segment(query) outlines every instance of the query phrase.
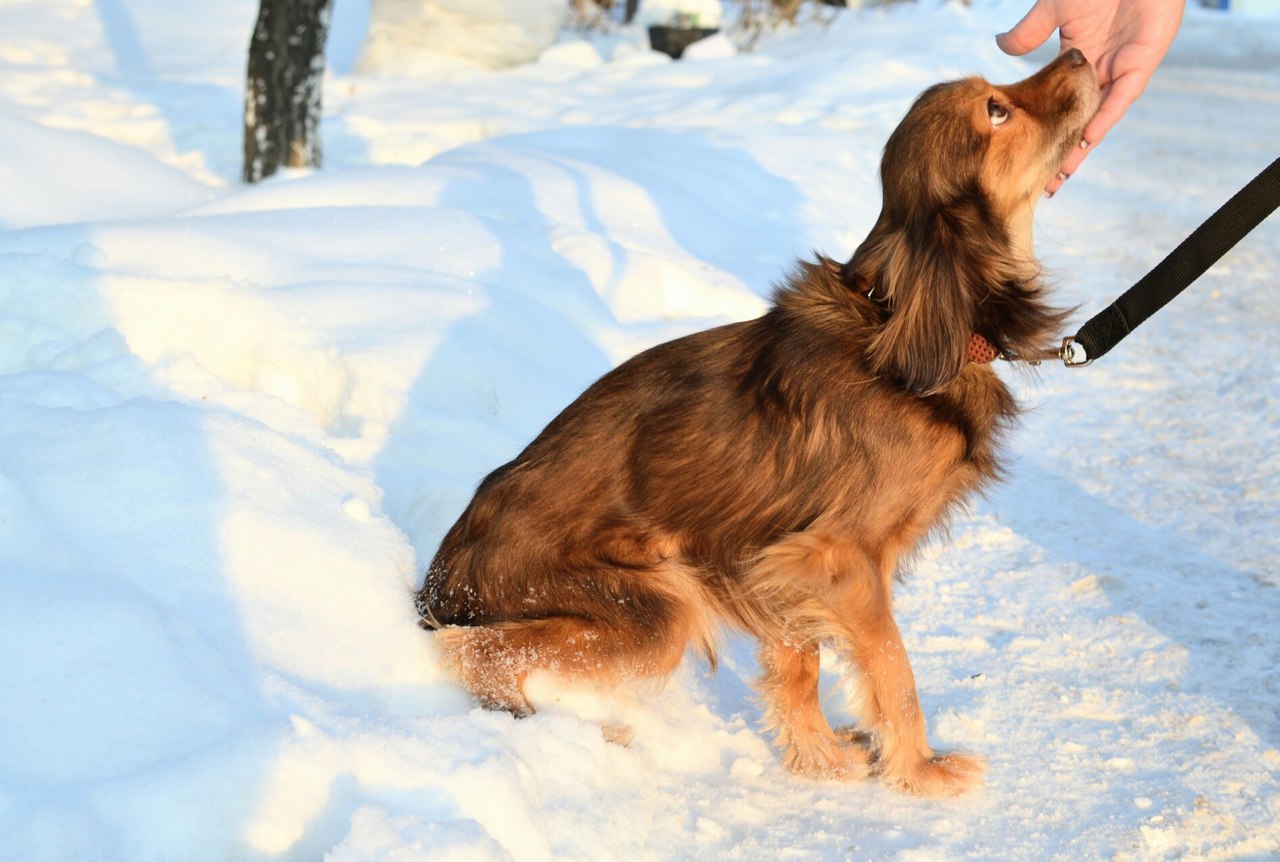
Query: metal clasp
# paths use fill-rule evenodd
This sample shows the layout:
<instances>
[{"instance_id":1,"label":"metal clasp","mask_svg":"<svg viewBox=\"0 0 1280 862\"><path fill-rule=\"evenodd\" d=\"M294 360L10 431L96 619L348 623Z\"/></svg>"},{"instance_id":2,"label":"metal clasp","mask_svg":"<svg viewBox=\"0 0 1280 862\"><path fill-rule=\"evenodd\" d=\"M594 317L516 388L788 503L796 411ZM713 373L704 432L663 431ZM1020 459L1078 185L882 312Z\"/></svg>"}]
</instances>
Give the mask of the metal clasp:
<instances>
[{"instance_id":1,"label":"metal clasp","mask_svg":"<svg viewBox=\"0 0 1280 862\"><path fill-rule=\"evenodd\" d=\"M1075 368L1089 366L1094 360L1088 356L1085 347L1072 337L1063 338L1059 356L1066 367Z\"/></svg>"},{"instance_id":2,"label":"metal clasp","mask_svg":"<svg viewBox=\"0 0 1280 862\"><path fill-rule=\"evenodd\" d=\"M1042 361L1040 358L1026 358L1010 350L1001 350L997 355L997 359L1008 362L1025 362L1029 365L1034 366L1040 366Z\"/></svg>"}]
</instances>

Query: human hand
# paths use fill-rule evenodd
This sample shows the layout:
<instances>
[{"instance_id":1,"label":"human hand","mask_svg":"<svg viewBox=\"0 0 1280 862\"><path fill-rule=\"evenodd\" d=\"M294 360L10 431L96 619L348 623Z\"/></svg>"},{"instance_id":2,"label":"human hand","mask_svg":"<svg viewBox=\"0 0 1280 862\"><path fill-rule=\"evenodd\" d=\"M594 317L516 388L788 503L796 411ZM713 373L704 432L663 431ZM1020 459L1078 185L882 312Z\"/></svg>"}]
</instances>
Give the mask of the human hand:
<instances>
[{"instance_id":1,"label":"human hand","mask_svg":"<svg viewBox=\"0 0 1280 862\"><path fill-rule=\"evenodd\" d=\"M1079 48L1094 66L1102 93L1101 106L1086 127L1081 145L1065 161L1058 176L1045 189L1052 196L1143 92L1152 74L1165 55L1179 28L1187 0L1037 0L1022 20L1009 31L995 36L998 46L1008 54L1020 56L1042 45L1056 28L1060 31L1060 49Z\"/></svg>"}]
</instances>

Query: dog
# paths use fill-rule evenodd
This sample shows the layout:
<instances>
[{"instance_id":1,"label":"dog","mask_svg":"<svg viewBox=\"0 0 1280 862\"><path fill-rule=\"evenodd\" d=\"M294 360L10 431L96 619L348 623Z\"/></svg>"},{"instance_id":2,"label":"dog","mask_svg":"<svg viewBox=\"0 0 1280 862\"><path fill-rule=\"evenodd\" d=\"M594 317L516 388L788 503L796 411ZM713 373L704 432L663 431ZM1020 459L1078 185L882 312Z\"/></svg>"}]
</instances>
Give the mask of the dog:
<instances>
[{"instance_id":1,"label":"dog","mask_svg":"<svg viewBox=\"0 0 1280 862\"><path fill-rule=\"evenodd\" d=\"M638 354L592 384L511 461L490 473L443 540L415 600L424 627L434 629L444 668L484 707L529 715L524 680L533 670L602 685L671 674L691 647L714 665L717 628L726 623L758 638L764 711L789 770L814 777L858 778L871 774L923 796L956 793L980 782L986 761L971 755L936 753L930 748L912 671L891 609L899 564L964 501L1000 476L1000 441L1017 413L1016 401L988 362L998 353L1026 358L1050 353L1067 313L1049 306L1031 241L1033 207L1099 106L1095 71L1078 50L1071 50L1022 82L998 87L976 77L935 85L920 95L886 143L881 163L882 211L869 234L846 264L822 257L798 264L763 316L679 338ZM818 703L819 645L841 650L858 670L862 732L835 731Z\"/></svg>"}]
</instances>

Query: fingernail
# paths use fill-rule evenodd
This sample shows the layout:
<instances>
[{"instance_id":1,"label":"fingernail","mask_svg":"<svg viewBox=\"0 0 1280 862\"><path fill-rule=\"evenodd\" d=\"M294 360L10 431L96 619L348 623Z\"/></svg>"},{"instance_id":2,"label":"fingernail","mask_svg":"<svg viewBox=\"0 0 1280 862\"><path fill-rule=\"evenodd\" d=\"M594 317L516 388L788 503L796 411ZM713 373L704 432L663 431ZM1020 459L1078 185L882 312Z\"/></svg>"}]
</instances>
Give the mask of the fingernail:
<instances>
[{"instance_id":1,"label":"fingernail","mask_svg":"<svg viewBox=\"0 0 1280 862\"><path fill-rule=\"evenodd\" d=\"M1057 178L1060 182L1064 182L1071 177L1069 174L1060 171L1057 175Z\"/></svg>"},{"instance_id":2,"label":"fingernail","mask_svg":"<svg viewBox=\"0 0 1280 862\"><path fill-rule=\"evenodd\" d=\"M1090 147L1091 143L1086 140L1082 140L1080 145L1082 149L1086 149Z\"/></svg>"},{"instance_id":3,"label":"fingernail","mask_svg":"<svg viewBox=\"0 0 1280 862\"><path fill-rule=\"evenodd\" d=\"M1044 191L1044 198L1046 199L1050 199L1054 197L1055 192L1046 191L1045 193Z\"/></svg>"}]
</instances>

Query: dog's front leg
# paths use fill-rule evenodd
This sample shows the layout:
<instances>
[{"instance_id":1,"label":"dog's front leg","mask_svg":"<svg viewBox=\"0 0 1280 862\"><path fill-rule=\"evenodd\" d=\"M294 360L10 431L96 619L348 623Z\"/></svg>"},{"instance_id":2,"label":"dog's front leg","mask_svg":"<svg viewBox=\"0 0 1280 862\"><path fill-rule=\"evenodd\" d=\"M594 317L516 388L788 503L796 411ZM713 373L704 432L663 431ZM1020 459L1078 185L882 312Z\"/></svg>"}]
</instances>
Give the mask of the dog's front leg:
<instances>
[{"instance_id":1,"label":"dog's front leg","mask_svg":"<svg viewBox=\"0 0 1280 862\"><path fill-rule=\"evenodd\" d=\"M915 678L893 615L892 568L847 579L836 600L835 617L842 622L837 638L848 648L858 679L863 707L862 723L872 732L878 769L885 778L913 793L939 795L960 793L979 783L987 764L981 758L959 754L935 754L925 737L924 716L915 687Z\"/></svg>"},{"instance_id":2,"label":"dog's front leg","mask_svg":"<svg viewBox=\"0 0 1280 862\"><path fill-rule=\"evenodd\" d=\"M840 736L831 728L821 709L819 698L819 654L816 642L796 646L779 640L766 640L761 645L760 659L763 675L758 684L766 706L766 720L775 733L786 767L794 772L813 777L856 779L869 775L868 752L866 748Z\"/></svg>"},{"instance_id":3,"label":"dog's front leg","mask_svg":"<svg viewBox=\"0 0 1280 862\"><path fill-rule=\"evenodd\" d=\"M844 555L852 549L860 561L862 555L845 543L818 534L801 532L786 535L762 550L745 578L742 623L759 637L762 675L758 683L770 729L774 731L786 765L791 771L814 777L862 778L869 774L867 747L833 731L821 709L819 695L819 642L831 634L830 608L822 599L841 571L850 567Z\"/></svg>"},{"instance_id":4,"label":"dog's front leg","mask_svg":"<svg viewBox=\"0 0 1280 862\"><path fill-rule=\"evenodd\" d=\"M891 574L879 573L864 580L852 581L842 593L836 615L843 625L838 638L846 644L860 677L864 710L863 721L872 732L877 744L879 769L887 779L909 791L925 795L957 794L979 783L986 764L981 758L957 754L935 754L927 743L925 723L909 661L892 613Z\"/></svg>"}]
</instances>

